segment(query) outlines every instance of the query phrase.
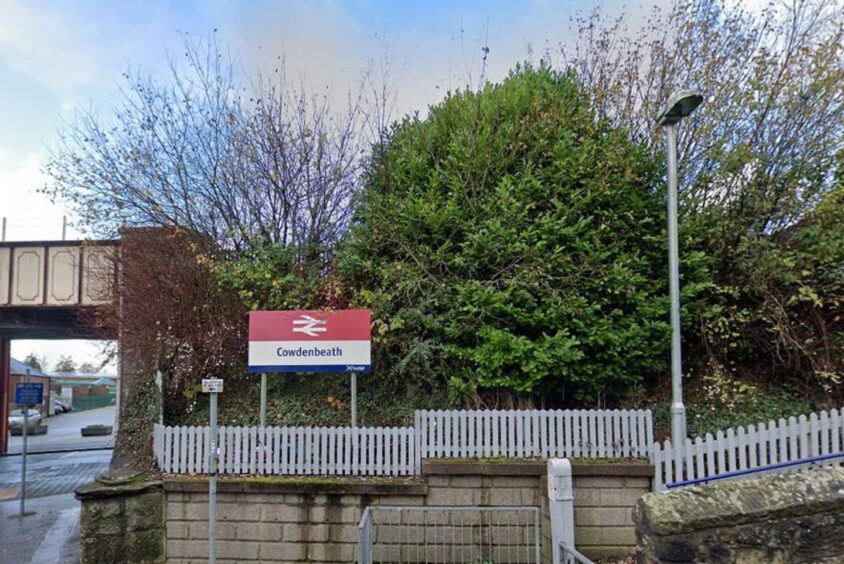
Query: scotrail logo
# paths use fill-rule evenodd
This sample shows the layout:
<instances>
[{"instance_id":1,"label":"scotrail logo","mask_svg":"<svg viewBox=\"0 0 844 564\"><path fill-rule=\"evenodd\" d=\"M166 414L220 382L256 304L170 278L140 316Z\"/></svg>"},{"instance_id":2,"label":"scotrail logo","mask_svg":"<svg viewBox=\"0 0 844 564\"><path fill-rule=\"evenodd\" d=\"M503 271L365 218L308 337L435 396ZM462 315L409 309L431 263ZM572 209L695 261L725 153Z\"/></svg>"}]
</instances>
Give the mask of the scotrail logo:
<instances>
[{"instance_id":1,"label":"scotrail logo","mask_svg":"<svg viewBox=\"0 0 844 564\"><path fill-rule=\"evenodd\" d=\"M292 331L302 333L312 337L317 337L319 333L327 331L325 320L319 320L304 314L298 319L293 320L293 327ZM301 325L301 327L296 327L297 325Z\"/></svg>"}]
</instances>

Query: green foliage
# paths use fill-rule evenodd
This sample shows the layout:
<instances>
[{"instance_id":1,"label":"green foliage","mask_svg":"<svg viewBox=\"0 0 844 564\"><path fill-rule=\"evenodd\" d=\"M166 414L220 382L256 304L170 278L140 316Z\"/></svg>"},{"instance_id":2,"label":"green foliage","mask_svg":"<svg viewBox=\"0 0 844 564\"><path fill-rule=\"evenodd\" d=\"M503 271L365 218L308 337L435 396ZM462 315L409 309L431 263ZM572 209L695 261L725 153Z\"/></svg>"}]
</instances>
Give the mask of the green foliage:
<instances>
[{"instance_id":1,"label":"green foliage","mask_svg":"<svg viewBox=\"0 0 844 564\"><path fill-rule=\"evenodd\" d=\"M329 426L348 426L350 421L350 393L348 376L340 374L312 374L304 375L272 374L268 379L267 423L271 425L294 426L308 425ZM372 374L359 374L358 413L359 424L369 426L412 426L414 409L441 409L447 400L443 392L433 393L410 382L399 393L393 385ZM255 375L235 388L229 389L219 399L219 420L221 425L257 425L259 421L260 379ZM196 410L179 418L179 424L206 424L208 420L208 395L202 395L198 400Z\"/></svg>"},{"instance_id":2,"label":"green foliage","mask_svg":"<svg viewBox=\"0 0 844 564\"><path fill-rule=\"evenodd\" d=\"M704 94L704 102L679 128L681 258L702 253L697 274L682 266L687 291L689 282L698 284L693 303L684 296L684 365L691 374L704 377L717 366L731 378L795 385L802 394L830 395L841 400L844 351L841 311L844 219L841 193L844 72L841 62L844 48L844 12L833 2L814 0L787 3L765 0L753 11L744 4L719 0L675 0L655 9L641 26L631 27L629 18L610 19L599 9L576 19L576 45L563 53L564 64L576 70L599 115L630 131L633 139L648 144L653 152L663 151L664 138L653 118L671 93L692 84Z\"/></svg>"},{"instance_id":3,"label":"green foliage","mask_svg":"<svg viewBox=\"0 0 844 564\"><path fill-rule=\"evenodd\" d=\"M209 265L221 290L235 293L247 310L280 309L341 308L347 305L342 283L329 272L327 267L317 262L298 260L296 247L271 244L255 244L252 248L217 256L202 256L200 261Z\"/></svg>"},{"instance_id":4,"label":"green foliage","mask_svg":"<svg viewBox=\"0 0 844 564\"><path fill-rule=\"evenodd\" d=\"M703 384L700 391L688 407L688 429L691 437L702 436L706 433L733 427L750 425L808 413L819 409L814 403L798 397L792 392L782 387L763 387L732 378L717 370L703 377Z\"/></svg>"},{"instance_id":5,"label":"green foliage","mask_svg":"<svg viewBox=\"0 0 844 564\"><path fill-rule=\"evenodd\" d=\"M664 370L668 339L663 207L657 161L620 131L595 118L589 101L572 75L529 66L516 69L502 84L488 85L479 93L458 92L431 109L427 119L408 118L394 128L387 144L376 149L373 165L342 260L343 272L357 289L356 303L375 309L377 371L397 379L426 377L433 382L447 380L459 399L486 387L521 394L547 393L583 401L622 396L639 387L647 376ZM685 288L690 303L702 286L692 280ZM706 262L698 252L690 261Z\"/></svg>"},{"instance_id":6,"label":"green foliage","mask_svg":"<svg viewBox=\"0 0 844 564\"><path fill-rule=\"evenodd\" d=\"M748 233L738 238L729 256L721 255L716 271L717 289L707 299L709 306L708 314L701 317L702 340L710 358L714 358L734 374L747 371L749 367L773 380L805 384L839 398L844 377L844 297L844 184L824 196L816 207L798 223L774 235L754 236Z\"/></svg>"},{"instance_id":7,"label":"green foliage","mask_svg":"<svg viewBox=\"0 0 844 564\"><path fill-rule=\"evenodd\" d=\"M76 362L68 355L64 355L59 358L54 368L56 372L63 373L68 373L75 372L77 368Z\"/></svg>"},{"instance_id":8,"label":"green foliage","mask_svg":"<svg viewBox=\"0 0 844 564\"><path fill-rule=\"evenodd\" d=\"M43 371L46 363L46 358L37 354L31 351L26 357L23 362L27 365L37 370Z\"/></svg>"}]
</instances>

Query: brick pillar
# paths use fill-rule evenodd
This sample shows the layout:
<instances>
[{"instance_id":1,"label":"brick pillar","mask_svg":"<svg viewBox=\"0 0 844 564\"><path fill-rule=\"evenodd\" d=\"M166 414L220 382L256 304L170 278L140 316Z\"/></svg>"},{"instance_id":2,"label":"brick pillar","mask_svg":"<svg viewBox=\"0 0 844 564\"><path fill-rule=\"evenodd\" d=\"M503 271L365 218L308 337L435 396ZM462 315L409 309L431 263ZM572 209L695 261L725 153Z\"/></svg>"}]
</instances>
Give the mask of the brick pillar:
<instances>
[{"instance_id":1,"label":"brick pillar","mask_svg":"<svg viewBox=\"0 0 844 564\"><path fill-rule=\"evenodd\" d=\"M11 396L11 368L10 364L11 358L11 341L7 336L0 335L0 453L7 453L8 443L8 425L9 407Z\"/></svg>"}]
</instances>

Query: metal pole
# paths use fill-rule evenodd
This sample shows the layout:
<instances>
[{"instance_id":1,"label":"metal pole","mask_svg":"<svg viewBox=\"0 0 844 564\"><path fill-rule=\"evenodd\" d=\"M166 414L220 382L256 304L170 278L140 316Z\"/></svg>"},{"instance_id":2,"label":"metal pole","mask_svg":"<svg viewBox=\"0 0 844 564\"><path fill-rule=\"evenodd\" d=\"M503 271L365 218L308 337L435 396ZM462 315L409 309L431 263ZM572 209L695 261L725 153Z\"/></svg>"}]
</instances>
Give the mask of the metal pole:
<instances>
[{"instance_id":1,"label":"metal pole","mask_svg":"<svg viewBox=\"0 0 844 564\"><path fill-rule=\"evenodd\" d=\"M209 439L210 451L209 505L209 527L208 531L209 545L209 563L216 564L216 539L217 541L216 520L217 466L218 462L217 458L218 454L217 449L217 393L213 391L210 395L210 435Z\"/></svg>"},{"instance_id":2,"label":"metal pole","mask_svg":"<svg viewBox=\"0 0 844 564\"><path fill-rule=\"evenodd\" d=\"M351 427L357 427L357 373L352 371L351 376Z\"/></svg>"},{"instance_id":3,"label":"metal pole","mask_svg":"<svg viewBox=\"0 0 844 564\"><path fill-rule=\"evenodd\" d=\"M62 241L66 240L67 219L67 217L63 215L62 224Z\"/></svg>"},{"instance_id":4,"label":"metal pole","mask_svg":"<svg viewBox=\"0 0 844 564\"><path fill-rule=\"evenodd\" d=\"M266 424L266 418L267 396L267 377L266 373L261 373L260 412L260 426L265 428Z\"/></svg>"},{"instance_id":5,"label":"metal pole","mask_svg":"<svg viewBox=\"0 0 844 564\"><path fill-rule=\"evenodd\" d=\"M6 234L7 218L3 216L2 221L2 236L0 236L0 242L5 242L6 238Z\"/></svg>"},{"instance_id":6,"label":"metal pole","mask_svg":"<svg viewBox=\"0 0 844 564\"><path fill-rule=\"evenodd\" d=\"M159 407L158 412L158 423L162 426L164 422L163 417L164 402L163 391L163 375L160 370L156 370L155 380L158 396Z\"/></svg>"},{"instance_id":7,"label":"metal pole","mask_svg":"<svg viewBox=\"0 0 844 564\"><path fill-rule=\"evenodd\" d=\"M22 441L21 474L21 488L20 511L20 517L24 517L25 513L27 460L28 412L28 405L23 404L23 418ZM25 382L29 384L30 378L30 369L26 369L25 374Z\"/></svg>"},{"instance_id":8,"label":"metal pole","mask_svg":"<svg viewBox=\"0 0 844 564\"><path fill-rule=\"evenodd\" d=\"M666 125L668 193L667 198L668 216L669 261L670 311L672 331L671 342L671 364L672 386L671 422L672 442L676 447L683 444L687 435L686 430L686 411L683 400L682 385L682 367L681 344L679 271L677 203L678 198L677 175L677 124Z\"/></svg>"}]
</instances>

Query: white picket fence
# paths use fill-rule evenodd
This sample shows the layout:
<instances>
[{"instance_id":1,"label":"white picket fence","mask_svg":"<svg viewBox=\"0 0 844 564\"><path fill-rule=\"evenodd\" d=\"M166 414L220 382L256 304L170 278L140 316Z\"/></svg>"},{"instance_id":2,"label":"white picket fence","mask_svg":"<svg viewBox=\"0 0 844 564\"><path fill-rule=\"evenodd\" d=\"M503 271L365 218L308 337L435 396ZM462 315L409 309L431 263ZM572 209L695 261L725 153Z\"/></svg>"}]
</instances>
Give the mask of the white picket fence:
<instances>
[{"instance_id":1,"label":"white picket fence","mask_svg":"<svg viewBox=\"0 0 844 564\"><path fill-rule=\"evenodd\" d=\"M233 475L370 475L399 476L419 474L423 458L476 457L544 458L557 457L586 458L649 458L652 441L652 413L648 410L528 410L522 411L416 411L414 428L219 427L219 473ZM158 465L163 472L177 474L203 474L209 471L209 439L207 427L169 427L155 425L153 446Z\"/></svg>"},{"instance_id":2,"label":"white picket fence","mask_svg":"<svg viewBox=\"0 0 844 564\"><path fill-rule=\"evenodd\" d=\"M657 443L653 445L653 462L655 466L654 491L660 491L684 481L710 478L727 473L804 460L809 458L840 453L844 450L844 410L833 410L763 423L716 432L715 436L708 434L703 438L689 439L679 448L666 441L661 445ZM775 468L771 471L792 470L811 465L806 465ZM841 464L844 460L826 460L823 464Z\"/></svg>"},{"instance_id":3,"label":"white picket fence","mask_svg":"<svg viewBox=\"0 0 844 564\"><path fill-rule=\"evenodd\" d=\"M413 475L419 472L414 429L403 427L398 428L366 427L224 427L218 429L219 458L218 473L230 475L347 475L398 476ZM167 427L155 424L153 442L154 453L159 467L163 472L177 474L208 473L210 468L209 427Z\"/></svg>"},{"instance_id":4,"label":"white picket fence","mask_svg":"<svg viewBox=\"0 0 844 564\"><path fill-rule=\"evenodd\" d=\"M442 411L417 411L415 426L419 433L420 458L506 457L515 458L533 457L602 458L648 458L653 440L652 414L650 410L528 410Z\"/></svg>"}]
</instances>

